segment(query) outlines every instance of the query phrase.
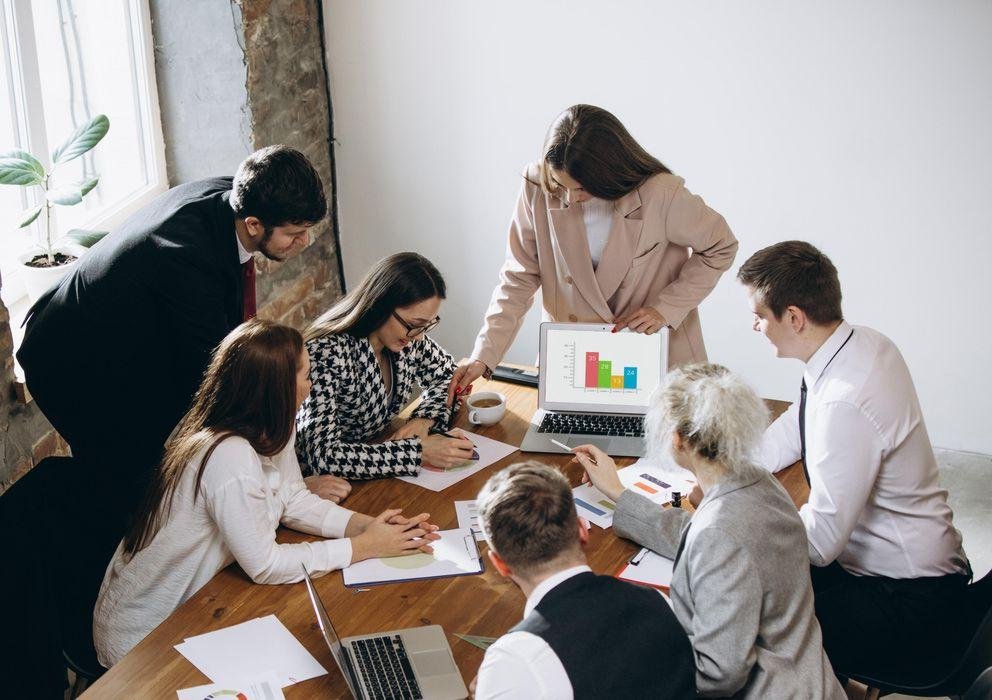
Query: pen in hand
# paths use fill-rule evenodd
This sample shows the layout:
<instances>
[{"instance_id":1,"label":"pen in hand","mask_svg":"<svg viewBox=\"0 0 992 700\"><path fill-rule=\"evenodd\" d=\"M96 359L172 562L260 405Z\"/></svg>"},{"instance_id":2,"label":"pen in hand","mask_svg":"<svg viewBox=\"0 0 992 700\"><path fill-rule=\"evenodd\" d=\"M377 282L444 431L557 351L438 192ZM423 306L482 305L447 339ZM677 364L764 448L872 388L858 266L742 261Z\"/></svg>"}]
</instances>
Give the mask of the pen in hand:
<instances>
[{"instance_id":1,"label":"pen in hand","mask_svg":"<svg viewBox=\"0 0 992 700\"><path fill-rule=\"evenodd\" d=\"M574 454L576 453L574 448L572 448L557 440L549 438L550 442L561 448L566 451L570 452ZM587 455L584 455L588 460L594 464L598 464L595 460Z\"/></svg>"}]
</instances>

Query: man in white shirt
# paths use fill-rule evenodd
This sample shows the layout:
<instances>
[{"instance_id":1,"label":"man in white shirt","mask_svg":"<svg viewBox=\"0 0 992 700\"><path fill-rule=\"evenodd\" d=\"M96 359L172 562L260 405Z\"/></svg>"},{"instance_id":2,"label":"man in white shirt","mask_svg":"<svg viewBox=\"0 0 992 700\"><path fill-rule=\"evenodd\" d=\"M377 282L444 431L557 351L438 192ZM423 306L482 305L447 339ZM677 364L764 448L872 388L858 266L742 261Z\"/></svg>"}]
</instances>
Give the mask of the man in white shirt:
<instances>
[{"instance_id":1,"label":"man in white shirt","mask_svg":"<svg viewBox=\"0 0 992 700\"><path fill-rule=\"evenodd\" d=\"M963 594L972 573L944 491L938 484L938 470L911 375L898 349L888 338L870 328L848 325L841 313L841 290L836 269L827 257L807 242L787 241L758 251L742 265L737 278L746 286L756 331L768 338L779 357L798 359L806 364L798 401L765 431L762 463L775 472L802 458L811 495L799 511L807 532L816 611L823 632L824 646L837 673L874 674L906 680L943 670L961 651L957 637Z\"/></svg>"},{"instance_id":2,"label":"man in white shirt","mask_svg":"<svg viewBox=\"0 0 992 700\"><path fill-rule=\"evenodd\" d=\"M489 545L489 557L498 571L516 583L527 597L523 621L497 640L487 651L475 683L475 698L563 699L577 697L672 698L695 697L695 666L688 638L660 593L591 572L581 547L588 539L587 525L577 517L569 482L559 471L534 461L510 466L489 479L477 498L479 521Z\"/></svg>"}]
</instances>

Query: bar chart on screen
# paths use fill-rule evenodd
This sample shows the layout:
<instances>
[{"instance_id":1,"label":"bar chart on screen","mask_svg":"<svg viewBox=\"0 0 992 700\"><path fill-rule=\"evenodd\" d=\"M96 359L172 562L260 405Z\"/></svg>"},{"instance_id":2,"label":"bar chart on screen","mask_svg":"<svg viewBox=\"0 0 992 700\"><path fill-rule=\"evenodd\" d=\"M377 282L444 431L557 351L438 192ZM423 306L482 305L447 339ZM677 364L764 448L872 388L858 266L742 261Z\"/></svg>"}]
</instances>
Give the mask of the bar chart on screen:
<instances>
[{"instance_id":1,"label":"bar chart on screen","mask_svg":"<svg viewBox=\"0 0 992 700\"><path fill-rule=\"evenodd\" d=\"M564 359L563 367L569 387L594 392L637 392L640 387L638 383L639 374L644 376L635 362L631 361L624 362L611 357L597 349L581 349L578 341L563 344Z\"/></svg>"},{"instance_id":2,"label":"bar chart on screen","mask_svg":"<svg viewBox=\"0 0 992 700\"><path fill-rule=\"evenodd\" d=\"M542 374L546 379L546 402L581 403L615 406L646 406L651 393L660 381L663 359L661 353L662 343L658 337L628 332L614 333L567 328L546 330L546 345L542 355Z\"/></svg>"}]
</instances>

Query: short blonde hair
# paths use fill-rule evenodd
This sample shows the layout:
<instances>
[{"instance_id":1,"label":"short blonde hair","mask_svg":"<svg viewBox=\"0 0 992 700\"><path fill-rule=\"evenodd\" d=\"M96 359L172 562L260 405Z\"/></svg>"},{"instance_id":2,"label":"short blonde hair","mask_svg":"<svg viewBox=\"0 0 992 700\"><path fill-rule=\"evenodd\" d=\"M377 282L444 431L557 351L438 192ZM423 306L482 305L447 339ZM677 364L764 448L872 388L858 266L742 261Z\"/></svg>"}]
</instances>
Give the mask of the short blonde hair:
<instances>
[{"instance_id":1,"label":"short blonde hair","mask_svg":"<svg viewBox=\"0 0 992 700\"><path fill-rule=\"evenodd\" d=\"M718 463L731 471L742 475L755 469L753 456L768 421L768 411L764 403L744 380L724 367L716 364L700 363L681 367L671 371L653 395L645 421L648 449L656 457L666 454L676 432L700 457Z\"/></svg>"}]
</instances>

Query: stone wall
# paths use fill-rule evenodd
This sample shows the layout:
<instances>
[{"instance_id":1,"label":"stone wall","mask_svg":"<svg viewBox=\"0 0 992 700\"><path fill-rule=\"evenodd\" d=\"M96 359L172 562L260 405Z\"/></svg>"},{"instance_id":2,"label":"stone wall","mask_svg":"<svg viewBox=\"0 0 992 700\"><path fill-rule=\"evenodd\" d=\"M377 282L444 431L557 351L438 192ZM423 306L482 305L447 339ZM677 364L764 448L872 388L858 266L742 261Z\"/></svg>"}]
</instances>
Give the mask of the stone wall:
<instances>
[{"instance_id":1,"label":"stone wall","mask_svg":"<svg viewBox=\"0 0 992 700\"><path fill-rule=\"evenodd\" d=\"M334 226L332 133L319 0L208 0L192 3L182 0L151 0L157 76L170 184L218 174L233 174L233 167L252 149L275 143L285 143L307 154L324 180L332 209L327 220L312 230L310 247L284 264L258 259L258 315L302 328L340 295L343 283ZM44 456L67 453L67 447L32 402L24 403L14 393L13 350L7 309L0 305L0 464L0 494Z\"/></svg>"}]
</instances>

